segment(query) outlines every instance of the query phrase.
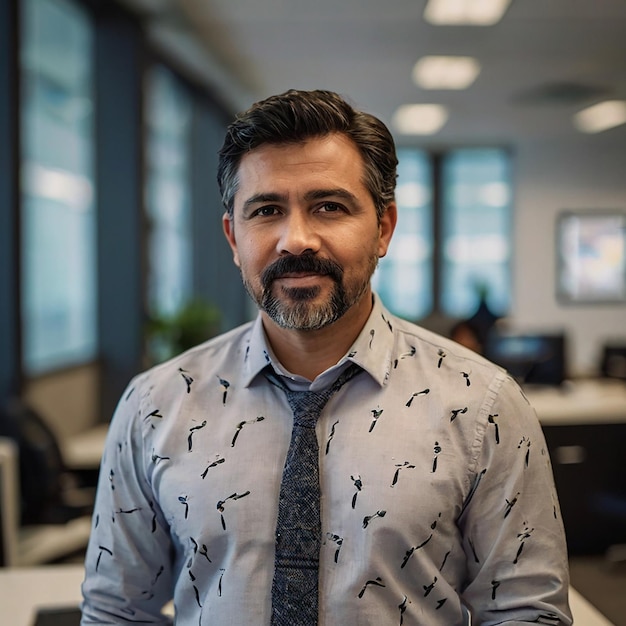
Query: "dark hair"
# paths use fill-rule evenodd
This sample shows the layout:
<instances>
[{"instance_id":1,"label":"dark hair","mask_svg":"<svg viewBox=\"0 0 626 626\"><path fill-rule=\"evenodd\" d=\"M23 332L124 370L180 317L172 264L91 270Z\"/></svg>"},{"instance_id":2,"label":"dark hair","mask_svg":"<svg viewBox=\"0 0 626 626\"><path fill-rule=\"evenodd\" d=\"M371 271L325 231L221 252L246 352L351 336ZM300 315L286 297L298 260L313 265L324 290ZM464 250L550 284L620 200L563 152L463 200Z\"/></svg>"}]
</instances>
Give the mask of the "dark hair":
<instances>
[{"instance_id":1,"label":"dark hair","mask_svg":"<svg viewBox=\"0 0 626 626\"><path fill-rule=\"evenodd\" d=\"M379 219L395 196L397 158L393 138L385 124L372 115L356 110L345 100L334 92L322 90L309 91L289 90L256 103L248 110L238 115L228 127L224 143L219 153L218 182L223 203L231 218L233 214L234 195L237 189L239 164L244 154L264 144L298 143L314 137L321 137L334 133L340 133L352 139L363 158L365 171L364 182L373 199Z\"/></svg>"}]
</instances>

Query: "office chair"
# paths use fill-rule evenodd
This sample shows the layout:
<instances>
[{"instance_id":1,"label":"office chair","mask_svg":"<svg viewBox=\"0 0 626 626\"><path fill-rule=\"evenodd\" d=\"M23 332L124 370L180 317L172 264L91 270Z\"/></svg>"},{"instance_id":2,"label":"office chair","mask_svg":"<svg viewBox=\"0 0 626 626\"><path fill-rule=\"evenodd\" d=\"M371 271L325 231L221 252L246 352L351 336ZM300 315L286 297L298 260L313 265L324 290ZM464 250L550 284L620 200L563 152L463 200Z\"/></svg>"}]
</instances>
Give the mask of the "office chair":
<instances>
[{"instance_id":1,"label":"office chair","mask_svg":"<svg viewBox=\"0 0 626 626\"><path fill-rule=\"evenodd\" d=\"M17 550L18 538L17 529L19 525L19 515L18 498L15 487L18 483L17 460L17 447L11 439L0 438L0 567L10 566L17 562Z\"/></svg>"},{"instance_id":2,"label":"office chair","mask_svg":"<svg viewBox=\"0 0 626 626\"><path fill-rule=\"evenodd\" d=\"M7 565L34 565L53 562L80 550L86 546L91 528L91 513L94 500L88 496L84 502L71 502L67 496L69 492L67 486L71 481L71 474L66 470L56 438L41 416L19 399L11 399L0 411L0 437L4 438L4 466L10 468L3 473L11 478L5 478L7 495L3 494L3 533L5 549L4 558Z\"/></svg>"}]
</instances>

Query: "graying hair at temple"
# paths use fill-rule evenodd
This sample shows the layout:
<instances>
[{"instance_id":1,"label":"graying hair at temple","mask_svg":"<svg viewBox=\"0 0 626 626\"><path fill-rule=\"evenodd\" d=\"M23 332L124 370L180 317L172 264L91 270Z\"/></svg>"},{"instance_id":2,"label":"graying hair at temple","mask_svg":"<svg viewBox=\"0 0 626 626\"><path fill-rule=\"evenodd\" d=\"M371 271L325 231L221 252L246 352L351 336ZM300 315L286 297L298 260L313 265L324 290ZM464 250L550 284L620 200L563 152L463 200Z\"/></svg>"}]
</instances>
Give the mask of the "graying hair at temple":
<instances>
[{"instance_id":1,"label":"graying hair at temple","mask_svg":"<svg viewBox=\"0 0 626 626\"><path fill-rule=\"evenodd\" d=\"M341 133L352 139L363 157L365 171L364 183L372 196L379 219L394 198L396 179L397 157L393 138L386 125L373 115L355 109L344 99L334 92L322 90L307 91L289 90L256 103L248 110L238 115L228 127L224 143L220 151L217 179L224 206L232 219L235 193L238 185L238 167L243 156L248 152L264 144L300 143L312 138L321 137L334 133Z\"/></svg>"}]
</instances>

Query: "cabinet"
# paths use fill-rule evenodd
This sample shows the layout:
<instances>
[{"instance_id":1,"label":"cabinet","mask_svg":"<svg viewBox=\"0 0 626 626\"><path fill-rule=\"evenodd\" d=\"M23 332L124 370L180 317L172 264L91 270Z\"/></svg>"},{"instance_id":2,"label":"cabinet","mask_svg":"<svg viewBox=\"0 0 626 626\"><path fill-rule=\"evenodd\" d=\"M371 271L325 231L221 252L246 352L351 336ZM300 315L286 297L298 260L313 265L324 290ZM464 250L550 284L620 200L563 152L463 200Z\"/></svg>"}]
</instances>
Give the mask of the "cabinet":
<instances>
[{"instance_id":1,"label":"cabinet","mask_svg":"<svg viewBox=\"0 0 626 626\"><path fill-rule=\"evenodd\" d=\"M598 380L567 383L563 387L542 389L530 388L525 391L541 422L552 462L570 554L596 554L605 552L608 547L615 544L626 544L626 385L621 381Z\"/></svg>"}]
</instances>

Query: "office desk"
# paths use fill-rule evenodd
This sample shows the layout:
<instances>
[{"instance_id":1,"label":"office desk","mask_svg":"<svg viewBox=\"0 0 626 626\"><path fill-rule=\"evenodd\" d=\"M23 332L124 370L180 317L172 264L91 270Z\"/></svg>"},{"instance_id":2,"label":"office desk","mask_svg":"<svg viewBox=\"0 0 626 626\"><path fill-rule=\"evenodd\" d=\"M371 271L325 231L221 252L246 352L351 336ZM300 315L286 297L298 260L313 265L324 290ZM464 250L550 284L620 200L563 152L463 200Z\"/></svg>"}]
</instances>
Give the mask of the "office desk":
<instances>
[{"instance_id":1,"label":"office desk","mask_svg":"<svg viewBox=\"0 0 626 626\"><path fill-rule=\"evenodd\" d=\"M67 468L71 470L96 470L99 468L109 424L100 424L94 427L70 437L65 438L59 442L64 462Z\"/></svg>"},{"instance_id":2,"label":"office desk","mask_svg":"<svg viewBox=\"0 0 626 626\"><path fill-rule=\"evenodd\" d=\"M570 554L603 554L611 545L626 543L626 464L624 460L624 444L626 440L626 385L623 381L605 380L569 382L558 388L546 388L530 387L525 389L527 397L536 410L543 429L550 454L566 532Z\"/></svg>"},{"instance_id":3,"label":"office desk","mask_svg":"<svg viewBox=\"0 0 626 626\"><path fill-rule=\"evenodd\" d=\"M626 382L608 379L591 379L576 381L567 381L558 387L529 385L523 388L529 400L537 412L542 425L549 426L561 426L609 424L626 423Z\"/></svg>"},{"instance_id":4,"label":"office desk","mask_svg":"<svg viewBox=\"0 0 626 626\"><path fill-rule=\"evenodd\" d=\"M0 624L8 626L33 626L37 609L76 606L81 602L81 592L80 587L84 574L82 565L62 565L36 568L26 568L0 569ZM614 626L605 618L588 602L573 589L570 589L570 603L576 624L582 626Z\"/></svg>"},{"instance_id":5,"label":"office desk","mask_svg":"<svg viewBox=\"0 0 626 626\"><path fill-rule=\"evenodd\" d=\"M5 626L33 626L38 608L58 608L79 605L82 599L80 587L84 576L84 570L82 565L69 565L67 566L49 566L34 568L16 568L0 569L0 625Z\"/></svg>"}]
</instances>

